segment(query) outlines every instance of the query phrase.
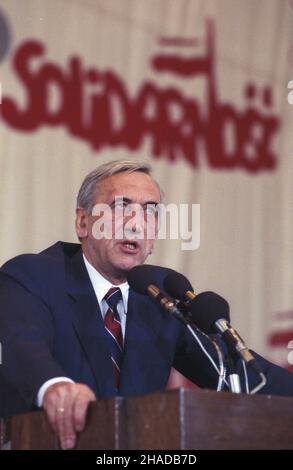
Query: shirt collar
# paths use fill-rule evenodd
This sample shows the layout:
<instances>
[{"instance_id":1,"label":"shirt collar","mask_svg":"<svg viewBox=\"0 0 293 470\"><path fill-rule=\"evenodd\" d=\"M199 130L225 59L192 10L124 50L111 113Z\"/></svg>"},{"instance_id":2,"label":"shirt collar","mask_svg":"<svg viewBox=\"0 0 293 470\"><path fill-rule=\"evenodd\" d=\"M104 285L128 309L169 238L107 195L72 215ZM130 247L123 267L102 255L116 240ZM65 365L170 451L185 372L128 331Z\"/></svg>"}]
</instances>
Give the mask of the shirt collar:
<instances>
[{"instance_id":1,"label":"shirt collar","mask_svg":"<svg viewBox=\"0 0 293 470\"><path fill-rule=\"evenodd\" d=\"M83 257L87 271L97 298L98 302L100 306L106 294L111 287L119 287L121 291L124 309L125 313L127 310L128 299L129 293L129 283L125 282L119 285L114 286L97 271L89 262L83 253Z\"/></svg>"}]
</instances>

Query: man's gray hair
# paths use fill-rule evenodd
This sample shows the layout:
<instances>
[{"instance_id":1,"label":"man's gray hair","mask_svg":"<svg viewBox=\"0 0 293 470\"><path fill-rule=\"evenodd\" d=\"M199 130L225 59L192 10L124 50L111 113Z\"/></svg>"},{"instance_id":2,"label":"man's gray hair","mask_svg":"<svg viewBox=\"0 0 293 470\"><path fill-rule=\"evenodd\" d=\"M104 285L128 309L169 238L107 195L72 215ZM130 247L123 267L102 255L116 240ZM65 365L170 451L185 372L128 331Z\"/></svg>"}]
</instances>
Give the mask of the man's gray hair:
<instances>
[{"instance_id":1,"label":"man's gray hair","mask_svg":"<svg viewBox=\"0 0 293 470\"><path fill-rule=\"evenodd\" d=\"M77 207L82 208L90 212L93 208L95 204L95 199L98 189L98 184L103 180L111 176L124 172L128 173L137 172L141 172L151 176L152 172L151 165L147 162L139 160L116 160L101 165L88 174L85 178L79 190L77 198ZM163 193L158 183L152 178L156 185L157 185L160 192L161 202L163 198Z\"/></svg>"}]
</instances>

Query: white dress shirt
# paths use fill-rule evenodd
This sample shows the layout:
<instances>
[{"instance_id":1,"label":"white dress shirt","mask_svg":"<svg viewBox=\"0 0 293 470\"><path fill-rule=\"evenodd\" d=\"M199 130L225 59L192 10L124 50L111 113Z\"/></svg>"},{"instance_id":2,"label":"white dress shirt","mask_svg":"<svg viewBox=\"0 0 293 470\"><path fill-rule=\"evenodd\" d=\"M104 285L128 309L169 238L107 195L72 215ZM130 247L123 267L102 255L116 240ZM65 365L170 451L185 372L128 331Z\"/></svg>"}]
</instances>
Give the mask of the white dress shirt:
<instances>
[{"instance_id":1,"label":"white dress shirt","mask_svg":"<svg viewBox=\"0 0 293 470\"><path fill-rule=\"evenodd\" d=\"M122 295L122 301L123 302L119 301L117 308L120 318L123 338L125 337L126 319L127 305L128 304L129 286L127 282L122 284L113 286L110 282L106 279L88 262L84 255L83 256L84 260L91 282L94 289L101 313L104 318L109 307L107 303L104 298L110 288L115 287L119 287L121 291Z\"/></svg>"},{"instance_id":2,"label":"white dress shirt","mask_svg":"<svg viewBox=\"0 0 293 470\"><path fill-rule=\"evenodd\" d=\"M108 309L108 305L104 298L109 289L113 287L119 287L121 291L122 295L122 300L118 302L117 308L120 318L123 338L125 337L126 321L126 316L129 292L129 286L127 282L122 284L113 286L110 282L106 279L91 265L83 254L83 257L87 271L91 281L99 306L103 318L103 320L105 316ZM74 383L73 380L67 377L55 377L45 382L40 388L38 392L36 402L37 406L41 407L43 403L43 399L48 387L56 383L64 381Z\"/></svg>"}]
</instances>

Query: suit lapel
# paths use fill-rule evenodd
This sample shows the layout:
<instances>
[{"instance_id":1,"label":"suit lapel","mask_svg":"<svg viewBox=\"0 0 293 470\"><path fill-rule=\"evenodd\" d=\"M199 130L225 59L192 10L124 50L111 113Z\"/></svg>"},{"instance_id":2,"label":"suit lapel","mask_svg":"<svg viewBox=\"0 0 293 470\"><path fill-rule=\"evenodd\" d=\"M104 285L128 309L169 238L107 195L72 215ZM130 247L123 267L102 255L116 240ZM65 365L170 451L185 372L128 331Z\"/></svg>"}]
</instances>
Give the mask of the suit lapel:
<instances>
[{"instance_id":1,"label":"suit lapel","mask_svg":"<svg viewBox=\"0 0 293 470\"><path fill-rule=\"evenodd\" d=\"M67 282L67 290L71 301L74 314L73 325L78 338L91 370L99 396L100 397L114 396L117 392L115 386L114 377L112 371L112 365L102 317L96 297L82 257L82 249L73 257L66 268Z\"/></svg>"}]
</instances>

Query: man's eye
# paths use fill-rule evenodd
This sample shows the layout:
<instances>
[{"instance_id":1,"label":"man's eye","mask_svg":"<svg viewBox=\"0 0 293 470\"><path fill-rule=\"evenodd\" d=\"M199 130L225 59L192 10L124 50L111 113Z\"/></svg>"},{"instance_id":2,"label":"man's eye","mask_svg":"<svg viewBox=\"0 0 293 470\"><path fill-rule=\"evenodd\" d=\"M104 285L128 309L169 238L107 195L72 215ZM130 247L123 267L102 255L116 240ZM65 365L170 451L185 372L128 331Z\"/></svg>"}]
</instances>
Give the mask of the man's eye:
<instances>
[{"instance_id":1,"label":"man's eye","mask_svg":"<svg viewBox=\"0 0 293 470\"><path fill-rule=\"evenodd\" d=\"M157 210L155 205L147 205L145 209L146 214L152 216L150 215L154 215L155 214Z\"/></svg>"},{"instance_id":2,"label":"man's eye","mask_svg":"<svg viewBox=\"0 0 293 470\"><path fill-rule=\"evenodd\" d=\"M115 201L114 208L117 209L121 209L121 210L125 208L127 205L128 204L124 201L117 201L116 203Z\"/></svg>"}]
</instances>

